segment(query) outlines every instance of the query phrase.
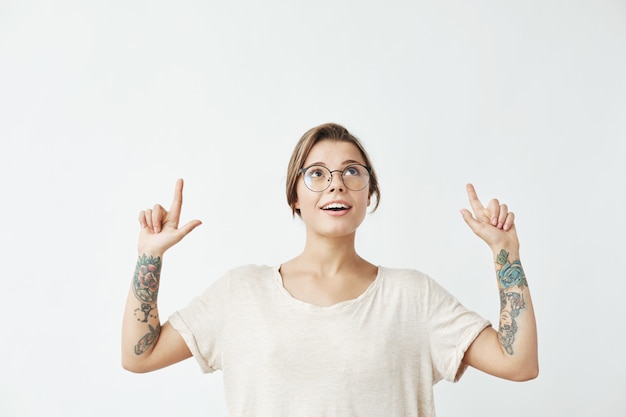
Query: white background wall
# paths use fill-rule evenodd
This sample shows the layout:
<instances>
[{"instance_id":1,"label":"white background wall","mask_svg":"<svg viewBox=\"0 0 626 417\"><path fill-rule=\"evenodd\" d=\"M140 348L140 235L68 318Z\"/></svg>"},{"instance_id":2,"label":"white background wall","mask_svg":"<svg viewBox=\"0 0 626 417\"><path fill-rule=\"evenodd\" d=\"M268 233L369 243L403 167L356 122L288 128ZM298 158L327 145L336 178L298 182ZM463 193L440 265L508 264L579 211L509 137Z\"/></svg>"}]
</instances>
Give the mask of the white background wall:
<instances>
[{"instance_id":1,"label":"white background wall","mask_svg":"<svg viewBox=\"0 0 626 417\"><path fill-rule=\"evenodd\" d=\"M298 137L310 127L329 120L342 123L363 140L381 177L382 201L378 212L368 217L358 237L358 249L368 260L388 266L416 268L428 272L466 304L497 323L498 301L489 250L464 224L457 210L467 206L464 184L474 182L482 199L498 197L515 211L522 244L522 257L534 297L539 324L541 377L523 384L498 380L471 369L459 384L440 383L436 387L438 416L624 416L624 263L626 151L626 3L617 0L500 2L496 1L243 1L2 1L0 5L0 301L0 416L225 416L221 374L202 375L193 359L153 374L133 375L120 367L120 325L125 298L136 259L137 212L158 202L169 205L176 178L186 178L183 221L199 218L205 223L166 255L160 301L162 318L184 305L229 268L245 263L278 264L298 254L303 242L303 225L290 217L283 190L287 160Z\"/></svg>"}]
</instances>

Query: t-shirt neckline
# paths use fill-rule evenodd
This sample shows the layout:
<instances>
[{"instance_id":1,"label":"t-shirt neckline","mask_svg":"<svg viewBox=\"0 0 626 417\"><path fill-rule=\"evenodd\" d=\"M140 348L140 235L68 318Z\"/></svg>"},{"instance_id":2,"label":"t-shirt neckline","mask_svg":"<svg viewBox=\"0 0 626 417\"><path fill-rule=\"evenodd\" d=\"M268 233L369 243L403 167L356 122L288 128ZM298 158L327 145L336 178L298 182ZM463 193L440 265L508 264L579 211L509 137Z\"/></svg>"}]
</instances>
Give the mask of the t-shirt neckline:
<instances>
[{"instance_id":1,"label":"t-shirt neckline","mask_svg":"<svg viewBox=\"0 0 626 417\"><path fill-rule=\"evenodd\" d=\"M309 303L294 297L284 286L280 269L281 265L273 266L274 281L280 293L281 298L286 300L292 305L305 310L316 312L326 312L341 311L348 309L361 303L366 299L372 296L376 291L379 286L383 276L383 268L377 264L377 273L375 278L365 291L355 298L339 302L330 306L321 306Z\"/></svg>"}]
</instances>

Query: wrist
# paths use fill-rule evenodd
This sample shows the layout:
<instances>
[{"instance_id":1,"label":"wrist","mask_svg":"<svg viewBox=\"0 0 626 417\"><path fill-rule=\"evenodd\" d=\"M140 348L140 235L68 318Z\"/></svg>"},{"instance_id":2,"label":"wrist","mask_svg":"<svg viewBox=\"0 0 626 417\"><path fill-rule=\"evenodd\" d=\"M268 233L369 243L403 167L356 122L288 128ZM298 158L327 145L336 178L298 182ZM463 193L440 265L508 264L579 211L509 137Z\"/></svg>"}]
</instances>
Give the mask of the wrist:
<instances>
[{"instance_id":1,"label":"wrist","mask_svg":"<svg viewBox=\"0 0 626 417\"><path fill-rule=\"evenodd\" d=\"M504 256L508 259L513 260L519 260L520 258L519 247L515 246L499 245L501 246L495 246L491 248L493 255L494 260L496 260L500 257ZM507 255L502 255L504 251Z\"/></svg>"},{"instance_id":2,"label":"wrist","mask_svg":"<svg viewBox=\"0 0 626 417\"><path fill-rule=\"evenodd\" d=\"M143 256L157 258L163 259L164 254L165 252L160 250L154 249L145 248L145 249L138 248L137 253L137 254L139 258Z\"/></svg>"}]
</instances>

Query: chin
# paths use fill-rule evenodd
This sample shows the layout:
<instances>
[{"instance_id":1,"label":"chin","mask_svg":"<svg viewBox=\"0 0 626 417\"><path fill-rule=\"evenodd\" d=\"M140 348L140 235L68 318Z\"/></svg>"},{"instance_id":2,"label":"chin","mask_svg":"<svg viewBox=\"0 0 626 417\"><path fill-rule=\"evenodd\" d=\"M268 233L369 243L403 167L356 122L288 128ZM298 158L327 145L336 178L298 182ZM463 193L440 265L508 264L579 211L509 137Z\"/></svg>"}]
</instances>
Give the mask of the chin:
<instances>
[{"instance_id":1,"label":"chin","mask_svg":"<svg viewBox=\"0 0 626 417\"><path fill-rule=\"evenodd\" d=\"M337 225L334 227L327 227L311 228L311 232L315 233L317 235L328 238L336 238L353 237L358 229L358 224L357 226L353 225L350 226L346 225Z\"/></svg>"}]
</instances>

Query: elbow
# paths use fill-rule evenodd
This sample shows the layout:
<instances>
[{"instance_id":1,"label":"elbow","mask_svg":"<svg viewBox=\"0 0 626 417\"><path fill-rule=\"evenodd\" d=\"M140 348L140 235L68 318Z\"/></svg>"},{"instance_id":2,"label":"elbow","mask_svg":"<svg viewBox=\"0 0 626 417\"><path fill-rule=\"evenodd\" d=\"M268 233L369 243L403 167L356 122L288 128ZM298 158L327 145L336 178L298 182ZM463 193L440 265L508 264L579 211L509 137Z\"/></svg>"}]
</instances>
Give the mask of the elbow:
<instances>
[{"instance_id":1,"label":"elbow","mask_svg":"<svg viewBox=\"0 0 626 417\"><path fill-rule=\"evenodd\" d=\"M138 367L134 364L124 360L122 360L122 367L123 369L132 373L143 373L139 367Z\"/></svg>"},{"instance_id":2,"label":"elbow","mask_svg":"<svg viewBox=\"0 0 626 417\"><path fill-rule=\"evenodd\" d=\"M137 374L141 374L150 372L150 370L142 367L131 364L122 363L122 368L129 372Z\"/></svg>"},{"instance_id":3,"label":"elbow","mask_svg":"<svg viewBox=\"0 0 626 417\"><path fill-rule=\"evenodd\" d=\"M136 367L131 364L128 364L124 362L122 362L122 367L123 369L132 373L144 373L140 368Z\"/></svg>"},{"instance_id":4,"label":"elbow","mask_svg":"<svg viewBox=\"0 0 626 417\"><path fill-rule=\"evenodd\" d=\"M121 365L123 369L132 373L140 374L142 373L146 373L151 370L144 366L143 367L141 362L136 360L135 358L129 358L125 355L122 355Z\"/></svg>"},{"instance_id":5,"label":"elbow","mask_svg":"<svg viewBox=\"0 0 626 417\"><path fill-rule=\"evenodd\" d=\"M526 366L518 371L509 379L513 381L520 382L524 382L532 380L538 377L539 373L539 369L538 364L531 366Z\"/></svg>"},{"instance_id":6,"label":"elbow","mask_svg":"<svg viewBox=\"0 0 626 417\"><path fill-rule=\"evenodd\" d=\"M527 381L532 380L538 377L539 373L539 369L538 365L535 365L530 371L527 375L524 381Z\"/></svg>"}]
</instances>

